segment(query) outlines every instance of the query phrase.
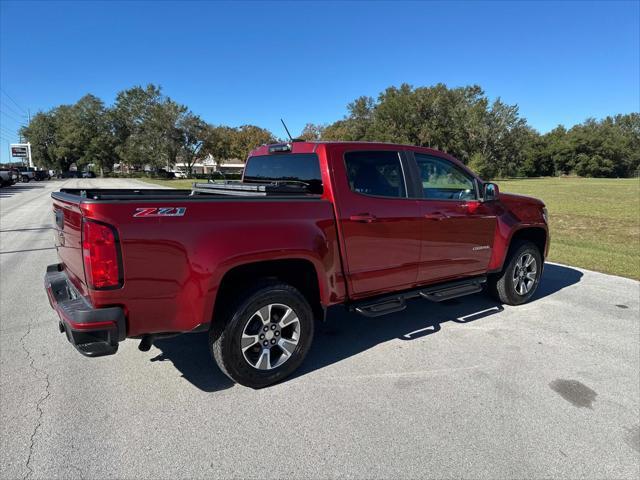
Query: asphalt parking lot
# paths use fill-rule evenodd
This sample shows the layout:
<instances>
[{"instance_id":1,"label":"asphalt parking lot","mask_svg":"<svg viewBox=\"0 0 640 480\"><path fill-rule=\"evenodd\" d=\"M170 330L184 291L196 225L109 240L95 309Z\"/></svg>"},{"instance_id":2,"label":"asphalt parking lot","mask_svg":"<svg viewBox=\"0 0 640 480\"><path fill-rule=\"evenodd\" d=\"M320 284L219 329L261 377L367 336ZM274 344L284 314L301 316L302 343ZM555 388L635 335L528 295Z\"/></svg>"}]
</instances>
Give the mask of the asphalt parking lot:
<instances>
[{"instance_id":1,"label":"asphalt parking lot","mask_svg":"<svg viewBox=\"0 0 640 480\"><path fill-rule=\"evenodd\" d=\"M189 335L157 341L149 353L138 352L136 340L125 340L117 355L94 359L82 358L57 331L57 318L49 306L41 283L46 266L57 261L51 233L50 192L63 186L141 186L133 180L72 180L31 183L0 189L0 478L327 478L636 478L640 472L640 282L549 263L534 302L520 307L502 306L481 294L440 304L416 301L404 312L370 320L338 309L332 311L300 373L281 384L257 391L233 384L221 374L207 352L206 335Z\"/></svg>"}]
</instances>

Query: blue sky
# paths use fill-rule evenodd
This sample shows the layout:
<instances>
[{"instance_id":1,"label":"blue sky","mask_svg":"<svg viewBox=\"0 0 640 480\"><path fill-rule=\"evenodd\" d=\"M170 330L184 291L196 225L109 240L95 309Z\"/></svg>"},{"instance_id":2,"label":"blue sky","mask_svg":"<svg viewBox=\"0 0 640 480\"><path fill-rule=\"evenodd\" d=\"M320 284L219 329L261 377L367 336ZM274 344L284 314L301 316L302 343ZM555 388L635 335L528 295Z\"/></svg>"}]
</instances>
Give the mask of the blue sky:
<instances>
[{"instance_id":1,"label":"blue sky","mask_svg":"<svg viewBox=\"0 0 640 480\"><path fill-rule=\"evenodd\" d=\"M251 123L265 127L284 137L278 118L284 117L295 135L307 122L326 123L343 117L346 104L361 95L375 96L386 87L406 82L418 87L442 82L452 87L478 83L491 96L517 105L533 127L544 133L559 124L572 125L588 118L640 110L640 1L619 2L289 2L89 2L0 2L0 29L1 144L0 161L8 161L8 142L18 140L15 131L25 112L45 110L62 103L71 103L91 92L110 104L118 91L137 84L156 83L172 98L185 104L210 123L236 125Z\"/></svg>"}]
</instances>

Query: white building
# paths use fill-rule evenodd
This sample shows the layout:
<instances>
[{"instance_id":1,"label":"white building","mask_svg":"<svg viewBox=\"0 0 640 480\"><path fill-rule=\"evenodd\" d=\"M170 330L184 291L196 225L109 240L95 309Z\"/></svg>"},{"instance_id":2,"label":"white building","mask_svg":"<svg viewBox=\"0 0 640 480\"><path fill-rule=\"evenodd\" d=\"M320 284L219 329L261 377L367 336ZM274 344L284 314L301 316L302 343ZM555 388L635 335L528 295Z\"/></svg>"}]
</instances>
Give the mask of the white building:
<instances>
[{"instance_id":1,"label":"white building","mask_svg":"<svg viewBox=\"0 0 640 480\"><path fill-rule=\"evenodd\" d=\"M204 158L197 160L197 162L192 165L192 174L211 174L216 172L220 172L224 174L241 174L244 169L245 163L237 159L233 159L228 161L223 161L219 166L211 154ZM184 163L178 162L171 170L179 176L186 175L188 169Z\"/></svg>"}]
</instances>

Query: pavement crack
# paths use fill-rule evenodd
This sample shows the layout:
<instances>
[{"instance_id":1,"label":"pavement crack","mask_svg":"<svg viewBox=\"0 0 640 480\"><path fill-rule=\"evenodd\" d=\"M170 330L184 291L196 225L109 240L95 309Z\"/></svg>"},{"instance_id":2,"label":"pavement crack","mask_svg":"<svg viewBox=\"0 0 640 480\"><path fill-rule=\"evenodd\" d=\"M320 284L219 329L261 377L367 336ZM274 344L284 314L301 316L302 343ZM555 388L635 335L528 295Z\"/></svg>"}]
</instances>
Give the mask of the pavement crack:
<instances>
[{"instance_id":1,"label":"pavement crack","mask_svg":"<svg viewBox=\"0 0 640 480\"><path fill-rule=\"evenodd\" d=\"M36 378L43 378L45 382L45 393L40 397L36 403L37 418L36 423L30 437L30 441L29 450L25 465L28 471L23 477L23 480L27 479L33 474L33 470L31 466L31 461L34 450L37 433L42 424L43 410L43 403L50 397L50 385L49 376L47 372L36 367L34 363L35 359L31 354L25 343L25 339L31 332L31 321L29 321L26 333L20 338L20 344L23 350L25 351L29 365Z\"/></svg>"}]
</instances>

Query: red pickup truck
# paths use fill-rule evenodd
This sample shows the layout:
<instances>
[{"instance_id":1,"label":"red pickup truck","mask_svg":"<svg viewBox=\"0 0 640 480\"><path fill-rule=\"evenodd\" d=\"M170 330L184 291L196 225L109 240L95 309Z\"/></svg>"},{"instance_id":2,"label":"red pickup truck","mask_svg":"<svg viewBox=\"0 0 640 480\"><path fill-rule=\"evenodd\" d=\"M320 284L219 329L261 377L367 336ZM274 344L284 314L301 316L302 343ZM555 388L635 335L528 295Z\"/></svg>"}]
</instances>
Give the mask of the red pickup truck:
<instances>
[{"instance_id":1,"label":"red pickup truck","mask_svg":"<svg viewBox=\"0 0 640 480\"><path fill-rule=\"evenodd\" d=\"M496 184L484 182L452 156L427 148L379 143L297 142L262 146L250 153L241 182L194 184L193 190L65 189L52 193L59 264L48 266L44 282L51 306L58 312L60 329L81 353L88 356L112 354L126 337L141 339L140 350L148 350L155 338L179 333L208 331L210 351L224 373L236 382L256 388L272 384L291 374L302 362L312 343L315 320L322 320L328 307L339 304L371 318L404 309L408 299L421 298L436 302L478 292L485 288L504 304L516 305L528 301L536 290L549 246L546 208L539 199L500 193Z\"/></svg>"}]
</instances>

